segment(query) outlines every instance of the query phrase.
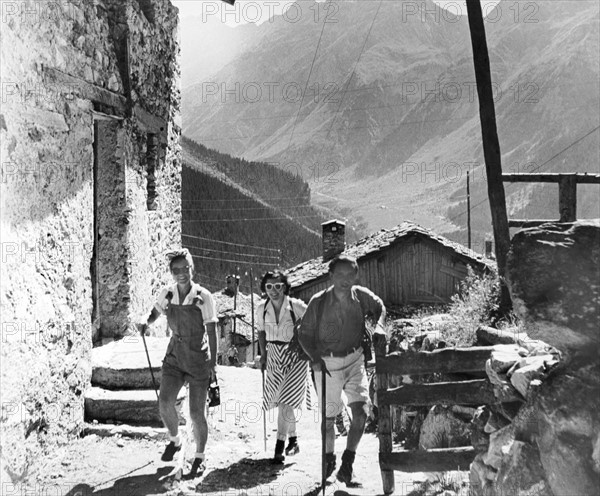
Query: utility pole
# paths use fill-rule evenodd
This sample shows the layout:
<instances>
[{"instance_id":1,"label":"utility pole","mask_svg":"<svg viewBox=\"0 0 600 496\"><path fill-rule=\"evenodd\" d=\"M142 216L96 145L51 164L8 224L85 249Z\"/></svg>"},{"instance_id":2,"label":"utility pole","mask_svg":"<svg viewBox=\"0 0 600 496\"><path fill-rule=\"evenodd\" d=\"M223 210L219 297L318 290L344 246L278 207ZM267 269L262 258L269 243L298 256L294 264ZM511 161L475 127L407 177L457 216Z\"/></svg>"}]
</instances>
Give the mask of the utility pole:
<instances>
[{"instance_id":1,"label":"utility pole","mask_svg":"<svg viewBox=\"0 0 600 496\"><path fill-rule=\"evenodd\" d=\"M480 0L466 0L471 38L478 95L483 147L487 178L488 191L495 244L496 258L501 284L501 292L500 313L507 313L512 306L505 279L507 256L509 249L510 238L506 208L505 196L502 177L501 156L498 137L493 96L490 66L484 23Z\"/></svg>"},{"instance_id":2,"label":"utility pole","mask_svg":"<svg viewBox=\"0 0 600 496\"><path fill-rule=\"evenodd\" d=\"M466 181L467 187L467 221L468 243L468 248L471 249L471 217L470 194L470 174L468 170L467 172L467 183Z\"/></svg>"}]
</instances>

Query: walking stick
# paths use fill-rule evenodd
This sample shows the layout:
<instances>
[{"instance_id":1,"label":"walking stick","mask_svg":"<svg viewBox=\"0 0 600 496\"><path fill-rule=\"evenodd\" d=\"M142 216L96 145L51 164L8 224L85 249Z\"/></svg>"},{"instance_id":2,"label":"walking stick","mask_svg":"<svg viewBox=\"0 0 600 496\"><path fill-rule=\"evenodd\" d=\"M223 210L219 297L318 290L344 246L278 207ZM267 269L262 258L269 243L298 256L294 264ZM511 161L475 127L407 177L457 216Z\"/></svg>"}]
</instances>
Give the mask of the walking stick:
<instances>
[{"instance_id":1,"label":"walking stick","mask_svg":"<svg viewBox=\"0 0 600 496\"><path fill-rule=\"evenodd\" d=\"M156 381L154 376L152 368L149 354L146 341L145 338L145 334L146 326L143 326L140 333L142 337L146 355L152 380L154 388L155 393L157 398L157 402L159 402L159 397L157 389Z\"/></svg>"},{"instance_id":2,"label":"walking stick","mask_svg":"<svg viewBox=\"0 0 600 496\"><path fill-rule=\"evenodd\" d=\"M321 367L321 386L322 391L321 406L321 426L322 448L321 452L322 458L322 478L321 482L322 488L322 492L323 496L325 495L326 473L327 469L326 450L326 376L324 368L324 362L322 362Z\"/></svg>"},{"instance_id":3,"label":"walking stick","mask_svg":"<svg viewBox=\"0 0 600 496\"><path fill-rule=\"evenodd\" d=\"M266 408L263 414L263 430L264 448L265 453L267 450L267 440L266 413ZM264 409L265 395L265 372L263 368L261 367L262 380L263 402L263 407Z\"/></svg>"}]
</instances>

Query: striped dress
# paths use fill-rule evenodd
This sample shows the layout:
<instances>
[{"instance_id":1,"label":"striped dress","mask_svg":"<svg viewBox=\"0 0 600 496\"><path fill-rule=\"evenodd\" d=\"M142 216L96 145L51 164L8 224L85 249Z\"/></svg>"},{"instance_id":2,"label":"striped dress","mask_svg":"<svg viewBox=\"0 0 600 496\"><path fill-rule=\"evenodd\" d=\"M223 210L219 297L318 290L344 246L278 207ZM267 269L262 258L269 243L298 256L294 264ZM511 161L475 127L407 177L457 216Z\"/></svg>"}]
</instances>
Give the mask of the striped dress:
<instances>
[{"instance_id":1,"label":"striped dress","mask_svg":"<svg viewBox=\"0 0 600 496\"><path fill-rule=\"evenodd\" d=\"M258 330L266 332L267 344L267 356L265 389L263 401L264 410L275 408L281 404L287 404L294 408L302 408L306 400L307 409L311 409L311 387L308 362L299 360L290 352L287 344L293 335L293 321L290 311L292 307L297 321L303 316L307 306L299 299L284 297L278 324L275 317L275 311L271 302L267 301L267 307L265 313L265 301L258 305L256 319Z\"/></svg>"}]
</instances>

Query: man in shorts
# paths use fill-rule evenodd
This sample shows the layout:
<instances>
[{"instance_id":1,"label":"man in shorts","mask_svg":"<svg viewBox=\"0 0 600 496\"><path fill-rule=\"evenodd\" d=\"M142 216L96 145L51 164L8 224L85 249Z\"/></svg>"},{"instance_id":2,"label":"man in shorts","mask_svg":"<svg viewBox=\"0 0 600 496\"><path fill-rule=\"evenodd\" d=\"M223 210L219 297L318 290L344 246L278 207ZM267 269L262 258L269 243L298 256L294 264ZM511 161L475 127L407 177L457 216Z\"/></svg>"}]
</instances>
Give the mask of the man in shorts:
<instances>
[{"instance_id":1,"label":"man in shorts","mask_svg":"<svg viewBox=\"0 0 600 496\"><path fill-rule=\"evenodd\" d=\"M344 407L342 392L346 395L352 418L341 466L336 478L350 487L360 487L360 483L354 478L353 467L356 451L363 434L370 405L368 381L364 361L362 342L366 332L365 318L370 315L377 322L375 332L385 334L384 326L386 311L382 300L368 289L356 284L358 277L358 264L354 258L340 254L328 264L332 286L314 295L310 301L299 330L299 341L311 360L320 401L322 401L321 364L325 365L331 376L326 378L326 438L327 478L336 469L336 458L334 450L335 438L334 426L336 417Z\"/></svg>"}]
</instances>

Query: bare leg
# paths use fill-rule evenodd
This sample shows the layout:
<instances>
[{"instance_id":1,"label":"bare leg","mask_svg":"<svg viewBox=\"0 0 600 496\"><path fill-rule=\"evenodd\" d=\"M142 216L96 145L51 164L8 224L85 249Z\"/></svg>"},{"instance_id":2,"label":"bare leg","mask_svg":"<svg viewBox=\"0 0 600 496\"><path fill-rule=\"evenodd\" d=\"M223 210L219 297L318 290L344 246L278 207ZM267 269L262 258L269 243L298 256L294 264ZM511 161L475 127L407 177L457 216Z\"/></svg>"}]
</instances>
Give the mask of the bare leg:
<instances>
[{"instance_id":1,"label":"bare leg","mask_svg":"<svg viewBox=\"0 0 600 496\"><path fill-rule=\"evenodd\" d=\"M180 390L184 383L183 377L177 377L163 374L161 380L159 398L159 410L161 418L170 435L173 436L178 436L178 429L179 421L175 405L176 405L177 397Z\"/></svg>"},{"instance_id":2,"label":"bare leg","mask_svg":"<svg viewBox=\"0 0 600 496\"><path fill-rule=\"evenodd\" d=\"M194 437L196 445L196 453L204 453L205 448L208 436L208 426L206 417L207 399L207 391L208 385L204 382L198 383L191 383L189 387L189 399L190 415L192 423Z\"/></svg>"},{"instance_id":3,"label":"bare leg","mask_svg":"<svg viewBox=\"0 0 600 496\"><path fill-rule=\"evenodd\" d=\"M277 439L281 440L285 440L289 436L296 436L296 420L295 415L294 408L289 405L285 404L280 404L278 408L278 422Z\"/></svg>"},{"instance_id":4,"label":"bare leg","mask_svg":"<svg viewBox=\"0 0 600 496\"><path fill-rule=\"evenodd\" d=\"M366 408L366 402L355 402L349 405L352 413L352 418L347 440L347 450L355 452L363 435L367 417Z\"/></svg>"}]
</instances>

